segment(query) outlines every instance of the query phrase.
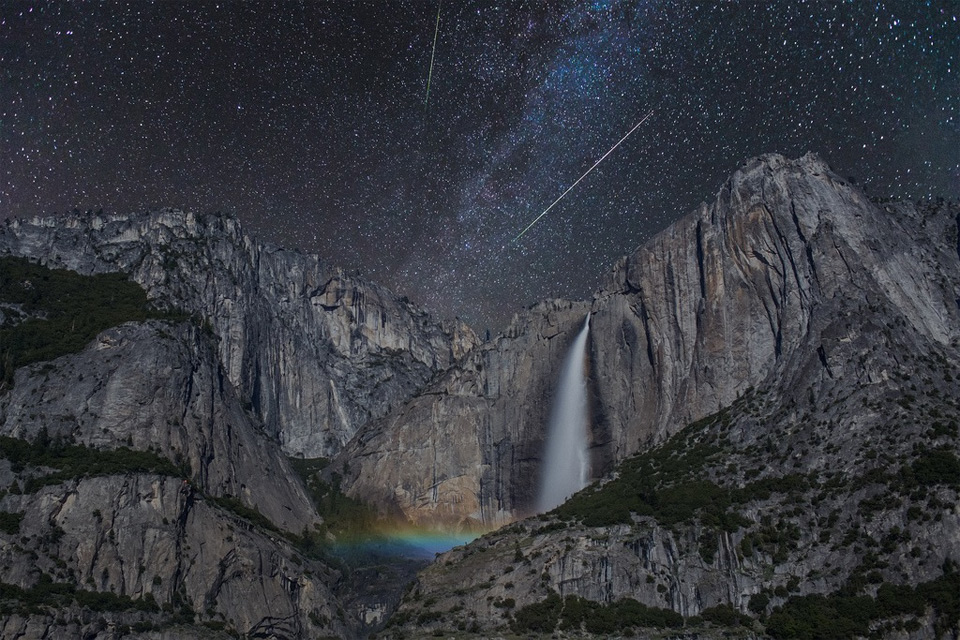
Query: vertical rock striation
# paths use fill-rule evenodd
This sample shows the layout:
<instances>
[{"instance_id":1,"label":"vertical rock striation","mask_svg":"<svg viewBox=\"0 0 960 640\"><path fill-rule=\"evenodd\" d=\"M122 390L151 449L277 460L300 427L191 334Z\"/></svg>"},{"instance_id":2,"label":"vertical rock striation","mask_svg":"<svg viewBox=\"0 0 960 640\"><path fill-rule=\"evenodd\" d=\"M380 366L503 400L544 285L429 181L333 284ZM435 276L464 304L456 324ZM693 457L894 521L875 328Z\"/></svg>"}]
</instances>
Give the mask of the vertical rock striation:
<instances>
[{"instance_id":1,"label":"vertical rock striation","mask_svg":"<svg viewBox=\"0 0 960 640\"><path fill-rule=\"evenodd\" d=\"M379 506L385 512L397 514L419 525L486 529L514 519L518 509L533 506L538 490L539 464L554 378L547 373L558 369L589 308L587 304L557 300L540 304L517 316L504 334L469 353L460 364L451 368L421 394L358 434L338 458L334 468L343 475L350 494Z\"/></svg>"},{"instance_id":2,"label":"vertical rock striation","mask_svg":"<svg viewBox=\"0 0 960 640\"><path fill-rule=\"evenodd\" d=\"M243 234L236 219L221 215L199 215L168 209L157 213L128 216L81 214L7 222L0 227L0 253L35 258L47 266L72 269L84 274L119 270L129 274L146 289L150 298L160 305L182 309L204 320L219 337L218 354L229 381L280 441L288 454L315 457L335 454L360 426L412 396L429 380L469 350L476 340L469 328L459 322L443 325L383 288L324 264L316 256L261 245Z\"/></svg>"},{"instance_id":3,"label":"vertical rock striation","mask_svg":"<svg viewBox=\"0 0 960 640\"><path fill-rule=\"evenodd\" d=\"M14 387L0 398L0 435L21 442L45 443L68 458L68 472L48 468L4 450L0 460L0 512L17 515L16 530L7 527L0 538L0 582L28 593L13 600L38 600L48 583L87 592L91 606L116 611L114 624L167 627L176 622L233 630L242 634L295 638L325 633L345 637L356 624L344 617L333 589L340 575L325 564L303 556L290 542L322 521L278 444L242 404L218 360L212 336L188 322L151 321L143 324L129 323L103 332L83 352L17 369ZM84 637L97 633L96 618L70 607L69 598L46 604L57 609L21 607L0 626L2 637ZM160 471L144 470L141 460L168 461Z\"/></svg>"},{"instance_id":4,"label":"vertical rock striation","mask_svg":"<svg viewBox=\"0 0 960 640\"><path fill-rule=\"evenodd\" d=\"M714 202L683 218L616 265L609 281L595 298L595 370L603 413L609 420L618 459L637 450L639 443L659 440L684 425L727 406L750 387L796 375L801 357L819 350L823 329L840 313L851 313L863 302L902 317L923 338L945 345L959 336L955 284L942 281L943 273L957 273L957 258L943 240L951 226L938 219L929 225L911 207L877 207L858 189L840 179L816 156L809 154L795 161L774 154L749 161L720 189Z\"/></svg>"},{"instance_id":5,"label":"vertical rock striation","mask_svg":"<svg viewBox=\"0 0 960 640\"><path fill-rule=\"evenodd\" d=\"M297 533L319 522L316 512L279 447L262 432L262 424L241 407L241 401L218 362L210 338L189 323L171 324L155 321L144 324L129 324L102 332L83 353L61 357L50 363L19 369L13 390L0 397L0 434L35 442L42 430L45 438L66 440L95 449L129 448L141 451L153 451L183 466L188 480L211 495L236 497L249 507L258 509L279 528Z\"/></svg>"}]
</instances>

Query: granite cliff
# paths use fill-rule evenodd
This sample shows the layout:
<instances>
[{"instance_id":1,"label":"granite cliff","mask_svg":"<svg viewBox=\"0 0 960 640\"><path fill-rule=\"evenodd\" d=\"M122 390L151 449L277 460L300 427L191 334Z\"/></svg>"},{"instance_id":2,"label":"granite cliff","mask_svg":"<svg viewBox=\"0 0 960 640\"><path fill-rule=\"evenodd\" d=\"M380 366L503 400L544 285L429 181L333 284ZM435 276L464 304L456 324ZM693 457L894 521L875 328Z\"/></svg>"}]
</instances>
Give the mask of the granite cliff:
<instances>
[{"instance_id":1,"label":"granite cliff","mask_svg":"<svg viewBox=\"0 0 960 640\"><path fill-rule=\"evenodd\" d=\"M482 492L459 497L423 491L452 478L468 491L490 491L481 479L504 447L530 452L524 475L503 465L502 483L518 490L498 495L501 520L526 512L535 488L520 489L537 467L552 372L565 346L588 310L592 313L589 355L594 473L601 480L549 514L522 520L443 556L420 576L385 635L401 636L410 629L467 630L477 634L583 632L601 635L658 627L661 633L713 638L732 633L745 637L957 637L960 616L960 498L960 403L956 402L960 365L960 207L946 203L872 202L811 155L795 160L769 155L748 162L705 204L620 262L589 305L555 302L522 314L500 343L533 342L523 353L533 376L525 392L489 385L485 359L511 352L486 345L447 372L434 387L356 437L348 447L353 493L409 513L442 514L448 523L488 517L472 507L492 499ZM429 452L401 446L435 438L457 406L514 406L507 425L480 421L475 432L456 435L473 457L450 469L431 468ZM402 458L406 474L392 475L392 460ZM396 487L421 487L414 502ZM504 439L484 440L491 431Z\"/></svg>"},{"instance_id":2,"label":"granite cliff","mask_svg":"<svg viewBox=\"0 0 960 640\"><path fill-rule=\"evenodd\" d=\"M1 292L0 303L0 526L2 637L119 637L135 632L149 636L207 637L211 634L285 638L364 636L398 600L396 581L409 575L410 562L371 578L359 589L346 578L350 570L328 556L331 532L287 455L317 456L336 452L357 426L407 398L475 342L471 331L461 324L443 325L384 289L321 263L316 257L262 246L242 234L234 218L165 211L128 217L84 214L6 223L0 228ZM118 271L138 281L144 309L133 309L128 322L111 325L114 303L130 293ZM63 350L60 332L94 339ZM18 257L71 271L46 271ZM83 302L82 314L63 300ZM18 354L29 353L25 366L16 365ZM42 297L55 307L35 308ZM90 334L91 325L112 327Z\"/></svg>"},{"instance_id":3,"label":"granite cliff","mask_svg":"<svg viewBox=\"0 0 960 640\"><path fill-rule=\"evenodd\" d=\"M133 629L144 631L176 627L187 637L222 630L257 636L301 637L322 632L343 637L352 627L333 592L340 575L327 564L305 556L294 545L299 534L312 531L322 521L276 442L266 434L260 421L245 409L218 362L213 338L190 322L129 323L103 332L83 352L17 369L14 387L0 398L0 433L3 437L0 465L0 508L6 534L0 544L0 585L4 610L0 637L119 637Z\"/></svg>"},{"instance_id":4,"label":"granite cliff","mask_svg":"<svg viewBox=\"0 0 960 640\"><path fill-rule=\"evenodd\" d=\"M778 388L819 387L839 376L842 347L879 323L896 317L905 323L891 341L911 351L922 345L950 350L959 336L957 222L951 209L925 213L908 204L876 205L812 154L794 161L771 154L748 162L722 186L714 201L685 216L617 264L591 302L544 302L518 315L504 334L470 353L414 399L358 433L341 455L350 493L419 522L458 526L494 526L531 511L551 395L560 361L587 313L592 313L589 352L593 420L591 430L594 476L601 477L618 461L675 433L681 427L726 407L749 389L765 385ZM876 380L882 371L857 370L837 384L852 386Z\"/></svg>"},{"instance_id":5,"label":"granite cliff","mask_svg":"<svg viewBox=\"0 0 960 640\"><path fill-rule=\"evenodd\" d=\"M414 395L424 384L472 347L476 340L469 328L460 322L444 324L383 288L325 264L316 256L262 245L244 234L235 218L221 214L201 215L172 209L147 214L117 215L82 213L28 220L12 220L0 225L0 253L33 258L52 268L65 268L85 274L119 271L130 275L158 305L185 311L206 321L218 337L217 354L229 381L290 455L313 457L333 455L364 424Z\"/></svg>"},{"instance_id":6,"label":"granite cliff","mask_svg":"<svg viewBox=\"0 0 960 640\"><path fill-rule=\"evenodd\" d=\"M143 287L153 306L172 310L109 326L81 349L19 366L0 392L0 637L363 637L378 630L400 600L400 588L371 566L352 575L326 555L329 529L316 499L316 461L293 460L312 470L305 485L288 457L337 455L325 477L385 514L429 528L500 529L442 556L418 577L383 636L648 633L694 637L940 637L958 630L960 582L960 402L960 210L955 204L872 201L810 154L794 161L771 154L747 162L704 204L616 264L590 301L551 300L523 310L501 335L478 346L468 327L437 323L401 298L303 254L266 247L243 235L233 217L167 211L130 217L86 214L6 223L0 228L0 252L87 274L123 271ZM548 515L533 515L547 421L557 371L587 312L592 314L588 351L593 485ZM0 331L44 316L23 303L0 303Z\"/></svg>"}]
</instances>

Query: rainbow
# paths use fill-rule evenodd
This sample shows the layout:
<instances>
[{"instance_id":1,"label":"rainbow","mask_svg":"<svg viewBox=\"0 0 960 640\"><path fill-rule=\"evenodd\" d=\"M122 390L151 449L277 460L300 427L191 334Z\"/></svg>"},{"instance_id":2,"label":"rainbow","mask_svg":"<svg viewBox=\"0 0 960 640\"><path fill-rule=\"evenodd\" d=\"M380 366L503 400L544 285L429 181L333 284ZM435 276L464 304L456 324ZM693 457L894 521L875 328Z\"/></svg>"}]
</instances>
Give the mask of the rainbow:
<instances>
[{"instance_id":1,"label":"rainbow","mask_svg":"<svg viewBox=\"0 0 960 640\"><path fill-rule=\"evenodd\" d=\"M422 559L430 559L455 547L466 544L481 536L485 532L475 531L445 531L418 527L408 524L396 524L398 525L379 526L375 530L340 536L336 542L331 545L331 551L337 555L369 554Z\"/></svg>"}]
</instances>

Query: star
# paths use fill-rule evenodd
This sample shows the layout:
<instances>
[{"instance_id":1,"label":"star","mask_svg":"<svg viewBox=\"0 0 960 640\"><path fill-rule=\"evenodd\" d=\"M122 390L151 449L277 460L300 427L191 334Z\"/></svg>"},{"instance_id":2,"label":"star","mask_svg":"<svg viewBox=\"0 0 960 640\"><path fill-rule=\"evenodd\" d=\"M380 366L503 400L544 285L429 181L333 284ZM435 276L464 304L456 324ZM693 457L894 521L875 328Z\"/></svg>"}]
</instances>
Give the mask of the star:
<instances>
[{"instance_id":1,"label":"star","mask_svg":"<svg viewBox=\"0 0 960 640\"><path fill-rule=\"evenodd\" d=\"M952 2L800 3L694 3L672 0L581 2L397 2L386 7L361 3L108 3L94 6L11 0L0 6L0 217L26 217L89 209L123 213L178 204L200 212L235 212L246 231L269 243L316 252L325 260L383 283L442 317L462 317L479 331L502 329L516 311L544 297L588 298L614 261L715 193L722 182L744 159L772 151L795 157L814 150L870 194L908 198L960 198L960 141L957 4ZM657 116L617 149L615 161L601 163L516 245L505 251L512 238L650 108Z\"/></svg>"}]
</instances>

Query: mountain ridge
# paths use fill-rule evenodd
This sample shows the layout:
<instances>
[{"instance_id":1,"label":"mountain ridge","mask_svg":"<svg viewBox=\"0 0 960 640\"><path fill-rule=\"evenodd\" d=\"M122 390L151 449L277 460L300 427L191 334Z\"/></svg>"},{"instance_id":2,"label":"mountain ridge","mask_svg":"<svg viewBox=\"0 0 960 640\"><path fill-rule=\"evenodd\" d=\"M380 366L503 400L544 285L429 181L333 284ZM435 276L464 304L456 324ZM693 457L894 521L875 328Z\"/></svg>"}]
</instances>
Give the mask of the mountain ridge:
<instances>
[{"instance_id":1,"label":"mountain ridge","mask_svg":"<svg viewBox=\"0 0 960 640\"><path fill-rule=\"evenodd\" d=\"M124 271L145 288L151 301L201 316L220 338L217 350L230 379L290 454L313 457L335 454L359 426L408 397L477 342L470 328L460 322L442 324L377 284L367 282L324 264L317 256L262 245L243 233L236 218L219 214L204 215L169 209L132 215L80 213L27 220L7 220L0 228L0 254L20 255L85 274L112 271Z\"/></svg>"},{"instance_id":2,"label":"mountain ridge","mask_svg":"<svg viewBox=\"0 0 960 640\"><path fill-rule=\"evenodd\" d=\"M721 189L715 201L696 210L618 263L607 286L592 301L589 387L593 393L594 462L605 447L610 465L601 469L601 479L549 514L523 519L442 556L422 574L393 619L398 631L470 629L481 638L499 634L646 633L700 637L842 638L867 636L912 638L955 637L960 623L960 582L955 564L960 556L960 406L956 399L960 359L960 256L956 248L960 207L949 203L873 203L811 155L795 160L770 155L749 161ZM375 483L360 475L356 481L361 488L375 493ZM560 332L570 336L579 328L576 316ZM531 424L532 442L546 425Z\"/></svg>"},{"instance_id":3,"label":"mountain ridge","mask_svg":"<svg viewBox=\"0 0 960 640\"><path fill-rule=\"evenodd\" d=\"M208 635L380 637L643 633L697 637L939 637L956 629L960 603L950 598L960 554L960 402L960 207L951 203L873 202L810 154L794 161L775 154L749 160L724 183L715 197L615 264L592 300L545 300L518 314L502 334L479 344L466 327L444 327L379 287L322 264L318 258L259 245L242 233L235 219L170 211L134 216L85 215L7 223L0 228L0 255L22 255L88 273L121 269L180 316L124 324L102 331L81 352L16 368L13 388L0 395L0 606L3 637ZM389 516L428 529L499 530L445 554L420 574L395 613L402 587L368 566L355 578L323 552L336 541L286 456L335 454L325 478ZM590 452L595 483L548 515L532 515L555 375L587 312L592 314L589 340ZM5 305L3 322L19 322L22 310Z\"/></svg>"}]
</instances>

